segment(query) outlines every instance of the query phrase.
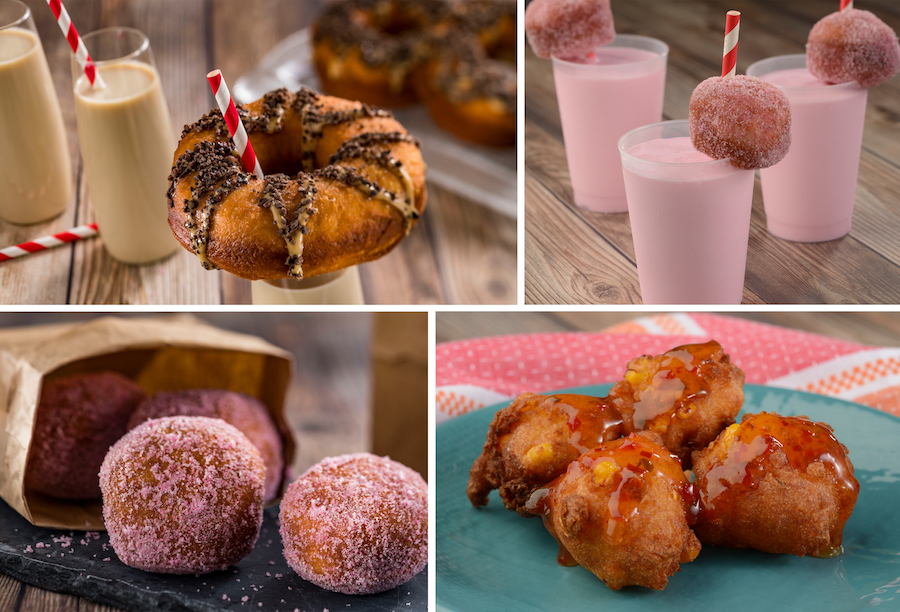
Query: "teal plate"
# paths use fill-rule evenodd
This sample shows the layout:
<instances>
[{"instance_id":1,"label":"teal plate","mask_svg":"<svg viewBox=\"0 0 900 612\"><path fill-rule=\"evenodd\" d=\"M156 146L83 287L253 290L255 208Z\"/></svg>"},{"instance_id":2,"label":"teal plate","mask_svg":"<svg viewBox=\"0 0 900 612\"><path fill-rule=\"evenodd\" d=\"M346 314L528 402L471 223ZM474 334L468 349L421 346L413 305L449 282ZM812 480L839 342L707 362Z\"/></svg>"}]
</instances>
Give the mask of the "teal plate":
<instances>
[{"instance_id":1,"label":"teal plate","mask_svg":"<svg viewBox=\"0 0 900 612\"><path fill-rule=\"evenodd\" d=\"M831 560L705 546L696 561L682 566L663 592L631 586L614 593L582 567L565 568L556 564L557 545L538 519L525 519L504 509L495 490L486 508L474 509L465 496L469 467L481 451L491 418L505 403L463 415L437 427L437 576L436 593L439 612L584 610L621 612L653 609L703 611L740 610L791 610L850 611L876 607L882 610L900 610L900 419L866 407L819 395L746 384L743 412L773 411L785 415L802 415L833 425L837 438L847 446L861 487L857 505L844 530L844 554ZM610 384L560 391L605 397Z\"/></svg>"}]
</instances>

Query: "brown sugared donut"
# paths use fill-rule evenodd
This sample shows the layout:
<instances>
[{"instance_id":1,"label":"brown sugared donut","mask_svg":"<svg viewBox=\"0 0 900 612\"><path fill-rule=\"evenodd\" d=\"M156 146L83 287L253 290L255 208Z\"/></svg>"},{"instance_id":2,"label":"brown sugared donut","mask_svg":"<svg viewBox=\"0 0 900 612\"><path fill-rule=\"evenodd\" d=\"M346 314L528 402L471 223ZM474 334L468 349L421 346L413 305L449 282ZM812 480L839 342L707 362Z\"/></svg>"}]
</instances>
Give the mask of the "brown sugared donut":
<instances>
[{"instance_id":1,"label":"brown sugared donut","mask_svg":"<svg viewBox=\"0 0 900 612\"><path fill-rule=\"evenodd\" d=\"M277 428L264 404L257 399L246 394L217 389L192 389L188 390L156 393L144 400L133 413L128 424L128 430L133 429L147 420L170 416L200 416L221 419L239 429L258 449L266 466L265 501L276 498L283 471L283 453L282 440Z\"/></svg>"},{"instance_id":2,"label":"brown sugared donut","mask_svg":"<svg viewBox=\"0 0 900 612\"><path fill-rule=\"evenodd\" d=\"M249 280L312 277L379 258L398 244L419 217L426 203L425 166L416 142L389 113L364 104L317 94L305 88L295 93L280 88L238 109L254 150L266 176L265 181L243 170L220 111L214 110L184 130L169 179L169 224L181 245L197 254L206 268L219 268Z\"/></svg>"},{"instance_id":3,"label":"brown sugared donut","mask_svg":"<svg viewBox=\"0 0 900 612\"><path fill-rule=\"evenodd\" d=\"M348 594L368 594L386 591L406 582L423 569L428 557L428 487L418 473L395 461L367 453L358 453L327 458L315 465L290 485L281 503L280 519L285 558L290 566L303 578L325 589Z\"/></svg>"},{"instance_id":4,"label":"brown sugared donut","mask_svg":"<svg viewBox=\"0 0 900 612\"><path fill-rule=\"evenodd\" d=\"M447 4L440 0L349 0L334 3L327 7L317 21L314 31L314 61L324 92L332 95L366 102L377 106L396 107L414 103L417 99L410 80L414 69L431 54L430 30L449 13Z\"/></svg>"},{"instance_id":5,"label":"brown sugared donut","mask_svg":"<svg viewBox=\"0 0 900 612\"><path fill-rule=\"evenodd\" d=\"M97 473L110 446L126 433L129 418L145 394L133 381L116 372L102 371L74 375L50 381L44 384L41 394L25 472L25 487L56 498L78 500L100 498L100 488Z\"/></svg>"},{"instance_id":6,"label":"brown sugared donut","mask_svg":"<svg viewBox=\"0 0 900 612\"><path fill-rule=\"evenodd\" d=\"M416 74L414 82L418 96L428 109L431 117L441 128L464 140L491 146L510 146L516 143L516 104L517 94L516 57L516 5L514 1L491 0L462 0L452 5L455 22L444 34L438 35L432 56Z\"/></svg>"},{"instance_id":7,"label":"brown sugared donut","mask_svg":"<svg viewBox=\"0 0 900 612\"><path fill-rule=\"evenodd\" d=\"M100 470L104 520L112 546L120 560L127 565L147 571L174 574L203 573L228 568L251 552L258 536L262 521L265 469L259 451L239 430L220 419L178 416L147 421L129 432L110 449Z\"/></svg>"}]
</instances>

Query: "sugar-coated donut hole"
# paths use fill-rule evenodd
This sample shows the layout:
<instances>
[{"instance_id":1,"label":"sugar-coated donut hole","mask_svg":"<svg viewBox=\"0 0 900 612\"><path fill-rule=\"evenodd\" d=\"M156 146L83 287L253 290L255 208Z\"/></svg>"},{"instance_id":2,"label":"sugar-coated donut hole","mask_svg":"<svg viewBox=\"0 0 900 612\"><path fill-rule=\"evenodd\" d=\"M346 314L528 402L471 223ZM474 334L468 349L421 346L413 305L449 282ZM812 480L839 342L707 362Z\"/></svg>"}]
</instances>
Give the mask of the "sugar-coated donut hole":
<instances>
[{"instance_id":1,"label":"sugar-coated donut hole","mask_svg":"<svg viewBox=\"0 0 900 612\"><path fill-rule=\"evenodd\" d=\"M524 26L530 46L538 57L548 59L553 56L561 58L582 58L598 47L612 42L616 35L612 11L609 0L533 0L526 8Z\"/></svg>"},{"instance_id":2,"label":"sugar-coated donut hole","mask_svg":"<svg viewBox=\"0 0 900 612\"><path fill-rule=\"evenodd\" d=\"M147 398L137 407L128 424L128 430L133 429L147 420L170 416L199 416L222 419L242 432L259 450L266 467L265 501L269 501L277 496L283 470L283 448L280 434L267 409L259 400L246 394L217 389L194 389L168 392L159 392Z\"/></svg>"},{"instance_id":3,"label":"sugar-coated donut hole","mask_svg":"<svg viewBox=\"0 0 900 612\"><path fill-rule=\"evenodd\" d=\"M103 516L112 547L123 564L147 571L178 574L203 573L223 569L236 563L252 551L261 528L265 471L261 456L256 448L239 430L220 419L177 416L147 421L129 432L110 449L100 470L100 484L103 495Z\"/></svg>"},{"instance_id":4,"label":"sugar-coated donut hole","mask_svg":"<svg viewBox=\"0 0 900 612\"><path fill-rule=\"evenodd\" d=\"M358 453L323 459L290 485L281 503L280 519L284 553L289 565L303 578L325 589L348 594L367 594L386 591L406 582L423 569L427 561L428 503L427 485L418 473L395 461L366 453Z\"/></svg>"},{"instance_id":5,"label":"sugar-coated donut hole","mask_svg":"<svg viewBox=\"0 0 900 612\"><path fill-rule=\"evenodd\" d=\"M110 371L100 371L73 375L45 382L41 394L26 467L25 487L59 499L82 500L100 498L100 487L97 473L110 446L126 433L129 417L145 395L138 385L121 374Z\"/></svg>"},{"instance_id":6,"label":"sugar-coated donut hole","mask_svg":"<svg viewBox=\"0 0 900 612\"><path fill-rule=\"evenodd\" d=\"M807 66L810 73L827 83L837 84L855 81L863 87L876 86L900 72L900 47L896 33L872 12L856 9L849 9L828 15L815 24L809 34L807 46Z\"/></svg>"},{"instance_id":7,"label":"sugar-coated donut hole","mask_svg":"<svg viewBox=\"0 0 900 612\"><path fill-rule=\"evenodd\" d=\"M729 79L714 77L705 80L696 87L690 99L689 126L692 143L696 149L715 159L731 159L735 166L744 169L767 168L781 161L789 151L791 140L791 107L788 98L778 87L755 77L738 75Z\"/></svg>"}]
</instances>

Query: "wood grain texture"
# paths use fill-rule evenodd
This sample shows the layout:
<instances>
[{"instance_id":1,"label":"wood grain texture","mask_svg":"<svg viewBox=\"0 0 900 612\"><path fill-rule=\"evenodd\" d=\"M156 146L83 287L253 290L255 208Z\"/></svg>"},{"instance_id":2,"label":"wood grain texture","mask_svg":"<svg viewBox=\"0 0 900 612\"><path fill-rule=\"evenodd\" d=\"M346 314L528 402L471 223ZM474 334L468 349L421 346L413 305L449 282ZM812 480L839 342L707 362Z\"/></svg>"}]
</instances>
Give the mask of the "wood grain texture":
<instances>
[{"instance_id":1,"label":"wood grain texture","mask_svg":"<svg viewBox=\"0 0 900 612\"><path fill-rule=\"evenodd\" d=\"M326 456L369 450L371 446L372 366L371 351L374 317L371 313L215 313L197 313L198 318L221 328L258 336L293 353L297 363L285 406L286 418L295 436L296 450L292 466L295 477ZM36 610L79 610L83 612L104 612L112 609L80 598L54 593L26 585L0 574L0 609L20 612ZM0 312L0 327L89 320L97 315L81 313L16 313ZM145 314L118 314L123 317L149 316ZM401 313L396 316L417 316Z\"/></svg>"},{"instance_id":2,"label":"wood grain texture","mask_svg":"<svg viewBox=\"0 0 900 612\"><path fill-rule=\"evenodd\" d=\"M436 342L443 342L506 334L552 332L596 332L617 324L640 317L649 316L660 313L650 312L599 312L438 312L436 318ZM853 313L819 312L812 313L796 312L758 312L744 311L718 314L811 332L848 341L881 346L900 346L900 312L857 312Z\"/></svg>"},{"instance_id":3,"label":"wood grain texture","mask_svg":"<svg viewBox=\"0 0 900 612\"><path fill-rule=\"evenodd\" d=\"M67 0L67 9L81 34L112 25L135 27L148 34L172 118L173 137L179 137L184 125L193 122L216 105L204 75L213 68L220 68L230 84L252 69L278 41L311 24L325 2L317 0ZM514 304L516 300L516 220L495 213L473 201L430 185L433 194L421 223L390 255L359 268L367 304ZM182 248L165 260L142 266L122 265L108 256L101 238L82 241L0 265L0 304L191 304L195 305L250 304L250 282L223 272L205 272L195 256ZM0 221L0 246L7 246L94 221L89 191L84 181L75 119L69 49L44 1L24 0L31 8L48 59L66 125L75 184L75 196L64 214L52 221L31 226L16 226Z\"/></svg>"},{"instance_id":4,"label":"wood grain texture","mask_svg":"<svg viewBox=\"0 0 900 612\"><path fill-rule=\"evenodd\" d=\"M870 88L852 231L846 238L825 243L805 244L783 241L768 234L758 177L755 183L743 304L786 303L895 304L900 300L900 75L875 88ZM526 55L525 303L532 304L637 304L640 296L630 225L626 214L603 215L577 208L573 203L550 61L538 59L528 48ZM775 3L756 0L683 0L678 2L636 0L613 2L617 32L646 34L663 40L670 46L663 114L665 119L685 119L688 115L688 102L695 85L720 71L724 13L731 8L743 11L737 69L743 73L751 63L774 55L803 52L808 31L817 20L835 9L832 0L787 0ZM898 32L900 28L898 6L889 0L872 0L865 5Z\"/></svg>"}]
</instances>

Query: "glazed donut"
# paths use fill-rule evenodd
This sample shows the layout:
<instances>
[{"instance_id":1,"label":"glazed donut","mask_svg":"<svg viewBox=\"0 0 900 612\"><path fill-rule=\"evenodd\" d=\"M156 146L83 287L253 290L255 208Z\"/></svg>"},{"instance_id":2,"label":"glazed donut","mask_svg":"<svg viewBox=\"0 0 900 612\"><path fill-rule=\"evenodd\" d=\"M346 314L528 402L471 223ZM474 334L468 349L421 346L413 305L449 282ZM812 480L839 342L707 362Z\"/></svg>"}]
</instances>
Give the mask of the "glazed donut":
<instances>
[{"instance_id":1,"label":"glazed donut","mask_svg":"<svg viewBox=\"0 0 900 612\"><path fill-rule=\"evenodd\" d=\"M378 106L396 107L415 103L416 98L411 82L412 71L431 54L430 30L447 15L447 5L442 1L416 0L351 0L332 4L321 15L314 29L314 61L324 91L331 95L362 101Z\"/></svg>"},{"instance_id":2,"label":"glazed donut","mask_svg":"<svg viewBox=\"0 0 900 612\"><path fill-rule=\"evenodd\" d=\"M305 88L295 93L280 88L238 109L253 148L267 177L263 180L243 170L220 111L216 109L185 128L176 151L168 192L170 227L182 246L198 255L205 268L219 268L250 280L312 277L376 259L390 251L406 235L426 207L425 166L416 141L388 112L360 103L317 94Z\"/></svg>"},{"instance_id":3,"label":"glazed donut","mask_svg":"<svg viewBox=\"0 0 900 612\"><path fill-rule=\"evenodd\" d=\"M437 125L460 138L480 144L507 146L516 143L516 3L512 0L462 0L452 3L435 0L345 0L327 7L316 26L314 38L314 61L325 92L384 106L396 106L416 101L423 102Z\"/></svg>"},{"instance_id":4,"label":"glazed donut","mask_svg":"<svg viewBox=\"0 0 900 612\"><path fill-rule=\"evenodd\" d=\"M128 431L148 420L171 416L199 416L222 419L242 432L259 451L266 467L265 492L265 501L273 500L277 495L283 472L283 448L281 436L266 407L261 401L249 395L221 389L192 389L188 390L155 393L140 403L128 422Z\"/></svg>"},{"instance_id":5,"label":"glazed donut","mask_svg":"<svg viewBox=\"0 0 900 612\"><path fill-rule=\"evenodd\" d=\"M82 500L100 498L100 486L97 474L109 447L127 432L129 417L146 395L137 384L117 372L99 371L68 376L45 383L41 392L24 478L25 487L61 499Z\"/></svg>"},{"instance_id":6,"label":"glazed donut","mask_svg":"<svg viewBox=\"0 0 900 612\"><path fill-rule=\"evenodd\" d=\"M113 550L124 564L146 571L177 574L202 573L224 569L236 563L252 551L262 523L265 468L259 451L239 430L220 419L177 416L147 421L123 436L109 451L101 467L99 477L103 498L103 516Z\"/></svg>"},{"instance_id":7,"label":"glazed donut","mask_svg":"<svg viewBox=\"0 0 900 612\"><path fill-rule=\"evenodd\" d=\"M323 459L290 485L281 503L279 520L285 558L290 566L303 578L323 588L347 594L366 594L382 592L407 582L425 567L428 556L428 487L418 473L396 461L366 453L357 453Z\"/></svg>"}]
</instances>

